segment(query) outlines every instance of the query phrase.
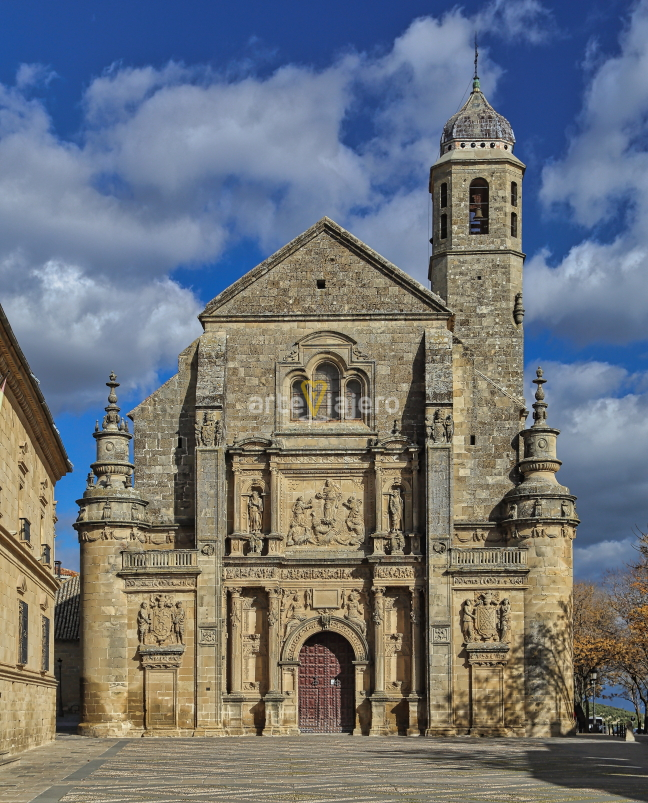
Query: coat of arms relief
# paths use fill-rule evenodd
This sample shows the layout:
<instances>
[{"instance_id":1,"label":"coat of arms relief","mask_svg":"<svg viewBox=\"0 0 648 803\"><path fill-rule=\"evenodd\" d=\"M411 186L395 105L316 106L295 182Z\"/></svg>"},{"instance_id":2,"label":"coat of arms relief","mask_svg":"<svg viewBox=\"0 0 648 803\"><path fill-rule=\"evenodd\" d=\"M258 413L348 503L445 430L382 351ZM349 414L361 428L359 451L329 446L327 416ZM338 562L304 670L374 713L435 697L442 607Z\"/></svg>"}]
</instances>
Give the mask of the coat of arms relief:
<instances>
[{"instance_id":1,"label":"coat of arms relief","mask_svg":"<svg viewBox=\"0 0 648 803\"><path fill-rule=\"evenodd\" d=\"M469 645L477 643L495 643L508 644L510 640L511 618L511 604L508 598L501 599L498 592L488 590L483 592L475 594L474 598L465 600L462 607L461 618L462 631L465 643Z\"/></svg>"}]
</instances>

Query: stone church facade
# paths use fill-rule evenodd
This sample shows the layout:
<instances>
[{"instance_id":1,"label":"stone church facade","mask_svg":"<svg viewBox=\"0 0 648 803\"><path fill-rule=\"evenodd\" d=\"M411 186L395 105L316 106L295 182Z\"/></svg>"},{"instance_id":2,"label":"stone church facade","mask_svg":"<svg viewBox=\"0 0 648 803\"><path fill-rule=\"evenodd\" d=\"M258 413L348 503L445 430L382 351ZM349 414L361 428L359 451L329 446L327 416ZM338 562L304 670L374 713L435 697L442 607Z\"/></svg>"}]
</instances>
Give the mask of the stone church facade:
<instances>
[{"instance_id":1,"label":"stone church facade","mask_svg":"<svg viewBox=\"0 0 648 803\"><path fill-rule=\"evenodd\" d=\"M573 730L570 619L573 538L578 524L572 494L557 482L556 430L548 425L540 369L531 426L523 396L523 334L521 216L523 165L515 156L512 127L486 102L477 80L466 106L446 124L430 181L434 212L429 291L326 217L213 299L200 317L205 332L179 356L179 372L130 413L135 435L120 413L113 374L105 417L94 433L98 448L75 525L81 541L83 733L89 735L282 735L315 732L348 732L357 735L561 735Z\"/></svg>"}]
</instances>

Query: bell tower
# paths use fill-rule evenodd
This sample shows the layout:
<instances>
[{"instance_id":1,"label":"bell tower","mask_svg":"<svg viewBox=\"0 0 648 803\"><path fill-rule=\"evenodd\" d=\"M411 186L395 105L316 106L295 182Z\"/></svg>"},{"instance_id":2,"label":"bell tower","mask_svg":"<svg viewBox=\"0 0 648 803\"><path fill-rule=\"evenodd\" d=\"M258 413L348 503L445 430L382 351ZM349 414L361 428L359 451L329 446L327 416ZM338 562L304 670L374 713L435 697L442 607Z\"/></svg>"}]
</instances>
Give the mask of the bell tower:
<instances>
[{"instance_id":1,"label":"bell tower","mask_svg":"<svg viewBox=\"0 0 648 803\"><path fill-rule=\"evenodd\" d=\"M481 91L476 59L473 89L465 105L445 124L440 141L440 156L429 172L433 212L433 249L429 269L432 290L443 298L454 315L451 324L456 345L455 374L463 377L459 404L455 404L457 431L455 454L463 461L467 479L455 493L455 517L459 520L491 522L497 515L496 506L511 486L509 475L519 456L511 448L526 414L523 392L523 329L522 276L524 257L521 240L523 163L514 155L515 138L510 123L493 109ZM488 494L484 494L484 477L488 477Z\"/></svg>"},{"instance_id":2,"label":"bell tower","mask_svg":"<svg viewBox=\"0 0 648 803\"><path fill-rule=\"evenodd\" d=\"M525 166L513 153L515 138L510 123L493 109L481 91L476 63L472 92L464 106L446 123L441 137L439 158L431 168L429 190L432 196L433 218L433 252L430 259L429 276L433 291L442 297L455 314L454 333L475 355L477 368L500 382L507 391L517 397L522 397L522 321L524 313L522 301L522 273L524 258L521 239L522 211L522 182Z\"/></svg>"}]
</instances>

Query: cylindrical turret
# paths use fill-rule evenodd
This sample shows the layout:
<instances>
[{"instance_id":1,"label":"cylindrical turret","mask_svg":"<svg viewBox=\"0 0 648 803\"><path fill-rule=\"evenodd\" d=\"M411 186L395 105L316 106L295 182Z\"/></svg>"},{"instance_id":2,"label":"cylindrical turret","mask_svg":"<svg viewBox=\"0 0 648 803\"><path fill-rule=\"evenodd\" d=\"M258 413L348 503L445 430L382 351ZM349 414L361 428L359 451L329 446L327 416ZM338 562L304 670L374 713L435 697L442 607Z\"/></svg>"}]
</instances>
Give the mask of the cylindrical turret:
<instances>
[{"instance_id":1,"label":"cylindrical turret","mask_svg":"<svg viewBox=\"0 0 648 803\"><path fill-rule=\"evenodd\" d=\"M131 483L134 465L129 461L129 442L132 438L125 420L120 417L115 390L119 385L113 372L107 384L110 392L101 430L97 421L94 434L97 444L97 460L92 464L83 498L77 501L80 511L75 525L81 545L81 613L82 687L83 710L80 732L89 736L106 737L124 735L130 728L128 713L128 693L127 597L122 588L123 581L116 575L122 568L122 551L143 542L148 525L145 502L136 492Z\"/></svg>"},{"instance_id":2,"label":"cylindrical turret","mask_svg":"<svg viewBox=\"0 0 648 803\"><path fill-rule=\"evenodd\" d=\"M537 386L532 427L520 433L523 446L523 456L517 467L523 478L522 482L505 496L503 525L512 544L523 541L528 548L529 582L525 603L526 736L565 735L573 730L573 687L571 645L571 612L573 572L572 543L579 521L574 508L575 497L555 479L562 462L556 458L556 443L559 430L547 426L547 406L543 389L545 382L542 369L538 368L534 382Z\"/></svg>"}]
</instances>

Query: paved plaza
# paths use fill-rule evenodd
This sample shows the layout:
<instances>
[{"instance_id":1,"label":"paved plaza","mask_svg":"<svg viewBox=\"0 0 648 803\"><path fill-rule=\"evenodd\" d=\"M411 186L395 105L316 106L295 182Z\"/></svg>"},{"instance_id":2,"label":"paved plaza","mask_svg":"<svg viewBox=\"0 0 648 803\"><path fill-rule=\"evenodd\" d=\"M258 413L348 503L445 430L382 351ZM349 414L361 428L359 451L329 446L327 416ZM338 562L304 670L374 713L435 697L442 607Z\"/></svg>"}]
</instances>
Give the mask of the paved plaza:
<instances>
[{"instance_id":1,"label":"paved plaza","mask_svg":"<svg viewBox=\"0 0 648 803\"><path fill-rule=\"evenodd\" d=\"M53 745L24 753L19 762L0 768L0 802L5 803L166 803L227 801L231 803L375 803L455 803L556 803L566 801L648 801L648 744L593 737L553 740L521 739L446 739L360 738L341 736L311 736L271 738L97 740L61 734Z\"/></svg>"}]
</instances>

